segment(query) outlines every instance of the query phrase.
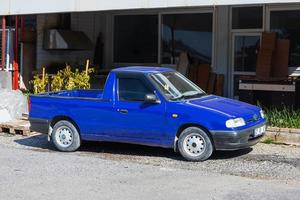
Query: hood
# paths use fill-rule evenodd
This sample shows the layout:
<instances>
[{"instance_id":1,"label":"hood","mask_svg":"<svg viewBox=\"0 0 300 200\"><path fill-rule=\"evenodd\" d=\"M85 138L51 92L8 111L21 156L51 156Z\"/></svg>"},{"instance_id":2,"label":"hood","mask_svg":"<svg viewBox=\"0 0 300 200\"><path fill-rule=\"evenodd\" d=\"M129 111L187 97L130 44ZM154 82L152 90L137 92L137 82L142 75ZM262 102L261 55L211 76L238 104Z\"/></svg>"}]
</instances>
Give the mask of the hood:
<instances>
[{"instance_id":1,"label":"hood","mask_svg":"<svg viewBox=\"0 0 300 200\"><path fill-rule=\"evenodd\" d=\"M93 45L91 41L85 34L85 33L78 31L65 30L55 29L50 29L45 31L44 36L44 49L49 50L88 50L93 48Z\"/></svg>"},{"instance_id":2,"label":"hood","mask_svg":"<svg viewBox=\"0 0 300 200\"><path fill-rule=\"evenodd\" d=\"M255 114L259 119L260 117L260 108L257 107L246 103L231 99L210 95L197 99L193 99L186 102L186 103L196 107L200 107L202 108L211 110L227 116L231 118L243 117L246 121L252 120Z\"/></svg>"}]
</instances>

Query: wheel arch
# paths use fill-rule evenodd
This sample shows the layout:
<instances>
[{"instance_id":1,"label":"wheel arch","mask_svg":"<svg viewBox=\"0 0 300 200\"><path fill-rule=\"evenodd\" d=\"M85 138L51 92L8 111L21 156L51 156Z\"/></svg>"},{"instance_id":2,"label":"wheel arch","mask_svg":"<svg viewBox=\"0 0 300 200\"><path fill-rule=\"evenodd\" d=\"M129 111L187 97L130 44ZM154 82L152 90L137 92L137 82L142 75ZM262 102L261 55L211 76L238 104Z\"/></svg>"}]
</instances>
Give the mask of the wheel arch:
<instances>
[{"instance_id":1,"label":"wheel arch","mask_svg":"<svg viewBox=\"0 0 300 200\"><path fill-rule=\"evenodd\" d=\"M178 150L178 139L180 135L183 131L184 130L187 128L192 127L197 127L201 129L206 132L210 139L211 139L213 147L215 148L214 145L214 141L212 135L208 129L202 125L197 123L184 123L186 124L182 124L177 130L176 135L174 141L174 147L173 147L175 152L179 151Z\"/></svg>"},{"instance_id":2,"label":"wheel arch","mask_svg":"<svg viewBox=\"0 0 300 200\"><path fill-rule=\"evenodd\" d=\"M49 125L49 129L50 128L52 129L57 122L64 120L68 121L74 125L78 131L79 135L81 134L80 128L79 127L75 121L71 118L67 116L61 115L57 116L56 116L50 121Z\"/></svg>"}]
</instances>

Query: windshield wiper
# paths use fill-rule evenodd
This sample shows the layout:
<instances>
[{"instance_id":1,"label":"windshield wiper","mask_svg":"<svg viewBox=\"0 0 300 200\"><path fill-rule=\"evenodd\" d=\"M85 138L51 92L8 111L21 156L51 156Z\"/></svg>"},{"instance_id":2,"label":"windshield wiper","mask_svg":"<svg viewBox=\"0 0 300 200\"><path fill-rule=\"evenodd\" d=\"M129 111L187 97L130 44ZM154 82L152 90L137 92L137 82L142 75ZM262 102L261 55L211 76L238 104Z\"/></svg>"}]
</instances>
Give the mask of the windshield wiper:
<instances>
[{"instance_id":1,"label":"windshield wiper","mask_svg":"<svg viewBox=\"0 0 300 200\"><path fill-rule=\"evenodd\" d=\"M197 94L186 95L182 95L186 98L192 98L197 97L201 97L207 95L204 93L195 93Z\"/></svg>"},{"instance_id":2,"label":"windshield wiper","mask_svg":"<svg viewBox=\"0 0 300 200\"><path fill-rule=\"evenodd\" d=\"M180 100L185 98L185 96L183 95L179 95L181 96L171 98L171 100Z\"/></svg>"}]
</instances>

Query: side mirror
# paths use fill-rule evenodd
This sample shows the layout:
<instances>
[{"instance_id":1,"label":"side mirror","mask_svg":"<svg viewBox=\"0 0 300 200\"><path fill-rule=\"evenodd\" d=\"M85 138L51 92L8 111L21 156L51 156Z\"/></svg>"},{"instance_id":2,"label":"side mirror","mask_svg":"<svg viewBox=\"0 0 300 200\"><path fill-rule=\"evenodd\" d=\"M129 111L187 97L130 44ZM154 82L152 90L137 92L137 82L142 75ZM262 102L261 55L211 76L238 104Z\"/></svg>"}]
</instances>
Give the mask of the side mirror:
<instances>
[{"instance_id":1,"label":"side mirror","mask_svg":"<svg viewBox=\"0 0 300 200\"><path fill-rule=\"evenodd\" d=\"M157 95L151 94L146 94L145 97L144 102L147 103L158 103L159 101L156 96Z\"/></svg>"}]
</instances>

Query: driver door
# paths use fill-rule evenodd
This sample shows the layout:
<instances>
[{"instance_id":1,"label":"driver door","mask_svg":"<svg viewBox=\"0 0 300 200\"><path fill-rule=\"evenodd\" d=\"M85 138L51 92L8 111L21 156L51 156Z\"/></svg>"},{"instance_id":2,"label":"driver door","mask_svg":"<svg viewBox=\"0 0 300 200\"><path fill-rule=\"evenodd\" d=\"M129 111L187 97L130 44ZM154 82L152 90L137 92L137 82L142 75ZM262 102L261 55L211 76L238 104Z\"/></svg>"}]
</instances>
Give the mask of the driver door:
<instances>
[{"instance_id":1,"label":"driver door","mask_svg":"<svg viewBox=\"0 0 300 200\"><path fill-rule=\"evenodd\" d=\"M155 94L155 91L153 87L145 78L137 77L130 77L118 77L117 98L115 104L115 110L117 114L116 120L115 120L120 131L115 136L122 138L127 138L131 141L151 142L152 141L160 140L166 137L165 127L166 113L165 108L165 104L160 99L159 103L145 103L144 100L146 94Z\"/></svg>"}]
</instances>

